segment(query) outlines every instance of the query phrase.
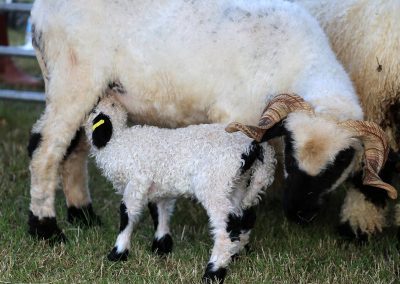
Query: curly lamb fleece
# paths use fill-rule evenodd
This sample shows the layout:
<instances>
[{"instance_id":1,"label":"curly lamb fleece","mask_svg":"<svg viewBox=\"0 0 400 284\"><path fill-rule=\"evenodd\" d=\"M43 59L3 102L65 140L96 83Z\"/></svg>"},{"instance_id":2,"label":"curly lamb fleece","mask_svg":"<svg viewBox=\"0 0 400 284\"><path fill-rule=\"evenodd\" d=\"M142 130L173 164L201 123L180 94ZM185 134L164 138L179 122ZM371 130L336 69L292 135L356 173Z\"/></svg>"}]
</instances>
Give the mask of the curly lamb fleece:
<instances>
[{"instance_id":1,"label":"curly lamb fleece","mask_svg":"<svg viewBox=\"0 0 400 284\"><path fill-rule=\"evenodd\" d=\"M110 96L106 96L97 106L90 115L85 127L88 138L92 146L91 153L95 158L97 164L119 193L123 194L123 204L127 209L120 213L128 215L129 223L126 228L121 228L115 247L108 257L113 260L126 256L129 249L129 240L134 224L138 219L143 208L149 201L156 202L181 196L194 197L201 203L208 212L215 239L215 244L204 278L223 280L220 271L224 271L232 256L240 251L248 243L241 241L241 238L248 241L249 230L245 231L246 223L240 230L238 239L233 239L230 221L235 216L240 216L258 202L260 193L272 183L276 164L274 149L266 143L256 144L249 138L241 133L231 134L224 131L225 125L217 124L196 125L175 129L165 129L148 126L137 126L127 127L127 111ZM257 156L247 170L243 157L249 154L258 148Z\"/></svg>"}]
</instances>

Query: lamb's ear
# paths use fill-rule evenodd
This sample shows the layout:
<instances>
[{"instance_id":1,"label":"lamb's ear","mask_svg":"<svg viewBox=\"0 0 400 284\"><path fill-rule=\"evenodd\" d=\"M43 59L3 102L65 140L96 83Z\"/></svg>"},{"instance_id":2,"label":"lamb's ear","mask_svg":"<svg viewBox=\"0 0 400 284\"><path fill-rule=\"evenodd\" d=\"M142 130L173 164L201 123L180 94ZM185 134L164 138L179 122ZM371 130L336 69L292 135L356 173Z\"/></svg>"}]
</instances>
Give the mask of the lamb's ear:
<instances>
[{"instance_id":1,"label":"lamb's ear","mask_svg":"<svg viewBox=\"0 0 400 284\"><path fill-rule=\"evenodd\" d=\"M110 120L109 116L106 115L102 113L101 113L95 117L92 123L92 141L93 145L100 149L100 148L104 147L108 143L111 138L113 130L112 124Z\"/></svg>"}]
</instances>

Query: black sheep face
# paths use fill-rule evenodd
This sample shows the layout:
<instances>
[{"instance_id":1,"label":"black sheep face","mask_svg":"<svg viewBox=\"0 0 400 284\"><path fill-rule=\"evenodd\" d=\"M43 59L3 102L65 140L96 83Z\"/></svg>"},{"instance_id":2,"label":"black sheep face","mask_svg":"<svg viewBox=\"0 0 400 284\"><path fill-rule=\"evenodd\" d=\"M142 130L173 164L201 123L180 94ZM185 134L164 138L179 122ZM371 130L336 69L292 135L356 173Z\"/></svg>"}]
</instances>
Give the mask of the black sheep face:
<instances>
[{"instance_id":1,"label":"black sheep face","mask_svg":"<svg viewBox=\"0 0 400 284\"><path fill-rule=\"evenodd\" d=\"M92 124L92 144L99 149L105 147L110 140L112 136L113 128L111 121L108 115L105 115L105 114L101 112L93 119Z\"/></svg>"},{"instance_id":2,"label":"black sheep face","mask_svg":"<svg viewBox=\"0 0 400 284\"><path fill-rule=\"evenodd\" d=\"M334 162L330 164L318 174L313 176L299 168L299 163L294 156L294 143L289 132L285 138L285 186L283 198L283 206L288 219L298 223L303 224L311 222L317 215L323 202L324 196L342 182L347 177L350 166L355 154L355 149L351 147L337 152L335 156Z\"/></svg>"},{"instance_id":3,"label":"black sheep face","mask_svg":"<svg viewBox=\"0 0 400 284\"><path fill-rule=\"evenodd\" d=\"M113 135L113 131L120 130L124 129L127 125L127 111L119 102L115 100L114 96L106 95L100 100L96 106L92 111L89 116L88 120L89 126L88 133L92 133L90 139L92 143L96 148L100 149L107 145Z\"/></svg>"},{"instance_id":4,"label":"black sheep face","mask_svg":"<svg viewBox=\"0 0 400 284\"><path fill-rule=\"evenodd\" d=\"M325 195L329 192L333 190L345 180L351 171L356 151L354 146L359 145L354 140L350 139L343 134L334 133L334 124L331 125L332 129L324 123L318 126L318 121L313 123L300 125L296 122L300 121L297 116L295 124L290 122L290 115L287 119L277 124L265 133L263 140L266 141L275 137L283 136L285 148L285 187L283 193L283 205L286 216L291 220L303 224L311 222L317 215L322 204Z\"/></svg>"}]
</instances>

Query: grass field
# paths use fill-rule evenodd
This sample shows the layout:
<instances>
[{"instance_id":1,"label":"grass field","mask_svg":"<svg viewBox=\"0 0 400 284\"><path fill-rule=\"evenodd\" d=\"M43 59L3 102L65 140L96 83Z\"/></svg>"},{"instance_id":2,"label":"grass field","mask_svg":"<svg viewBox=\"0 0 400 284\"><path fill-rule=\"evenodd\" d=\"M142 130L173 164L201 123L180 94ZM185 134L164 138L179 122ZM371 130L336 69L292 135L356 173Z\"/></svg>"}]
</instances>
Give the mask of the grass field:
<instances>
[{"instance_id":1,"label":"grass field","mask_svg":"<svg viewBox=\"0 0 400 284\"><path fill-rule=\"evenodd\" d=\"M59 282L64 283L88 282L95 283L198 283L203 273L212 245L208 232L207 216L201 207L188 200L179 201L172 222L172 232L174 240L174 251L168 258L161 259L151 253L150 248L153 232L152 224L147 211L132 238L132 248L128 261L121 263L110 263L105 257L114 244L118 229L118 210L120 198L91 163L90 168L90 185L95 210L102 218L103 226L87 229L76 227L66 222L66 208L62 190L58 191L57 205L58 222L70 241L65 245L49 246L46 242L33 240L27 233L27 221L29 201L29 174L26 147L30 129L45 105L36 103L5 101L0 100L0 283L18 283L22 282L47 283ZM287 222L283 216L280 202L268 195L258 209L258 220L251 239L252 252L242 255L230 268L225 283L400 283L400 259L394 230L390 228L363 247L341 241L335 230L345 187L331 197L324 210L312 225L304 228ZM16 64L32 74L38 75L39 71L35 62L28 59L19 59ZM21 33L11 32L12 41L20 43Z\"/></svg>"},{"instance_id":2,"label":"grass field","mask_svg":"<svg viewBox=\"0 0 400 284\"><path fill-rule=\"evenodd\" d=\"M118 214L119 198L91 163L90 168L90 184L96 212L101 215L104 225L100 227L85 229L73 226L66 222L66 208L62 191L58 191L57 206L58 221L70 241L65 245L49 246L46 242L33 240L27 233L27 220L29 200L29 181L28 158L25 150L30 128L43 109L43 105L35 103L4 101L0 102L0 282L30 282L41 283L60 282L163 283L198 283L209 256L212 243L208 233L207 217L201 207L188 200L180 200L172 222L172 231L175 244L173 253L167 259L160 259L149 251L153 233L152 224L147 211L132 238L132 250L127 263L109 263L105 257L115 240L118 227ZM399 283L399 268L400 260L396 245L395 233L393 229L389 229L365 246L359 246L340 241L335 231L344 188L329 200L325 209L313 224L305 228L289 223L284 219L279 201L267 197L258 209L258 218L251 242L252 252L243 255L231 266L225 283Z\"/></svg>"}]
</instances>

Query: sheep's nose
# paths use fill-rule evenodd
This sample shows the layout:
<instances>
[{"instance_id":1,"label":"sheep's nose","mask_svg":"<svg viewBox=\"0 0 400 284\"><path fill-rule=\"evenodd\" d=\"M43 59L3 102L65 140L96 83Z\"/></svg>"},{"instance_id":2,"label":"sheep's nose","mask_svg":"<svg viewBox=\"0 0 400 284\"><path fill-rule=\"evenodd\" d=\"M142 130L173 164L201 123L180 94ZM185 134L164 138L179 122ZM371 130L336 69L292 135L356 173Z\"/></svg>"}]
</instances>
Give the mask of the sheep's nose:
<instances>
[{"instance_id":1,"label":"sheep's nose","mask_svg":"<svg viewBox=\"0 0 400 284\"><path fill-rule=\"evenodd\" d=\"M314 220L317 215L317 210L298 210L296 211L286 212L286 217L291 221L301 225L305 225L308 224Z\"/></svg>"},{"instance_id":2,"label":"sheep's nose","mask_svg":"<svg viewBox=\"0 0 400 284\"><path fill-rule=\"evenodd\" d=\"M315 211L305 211L305 212L300 210L300 211L297 212L297 215L300 221L304 223L309 223L314 220L317 215L317 212Z\"/></svg>"}]
</instances>

